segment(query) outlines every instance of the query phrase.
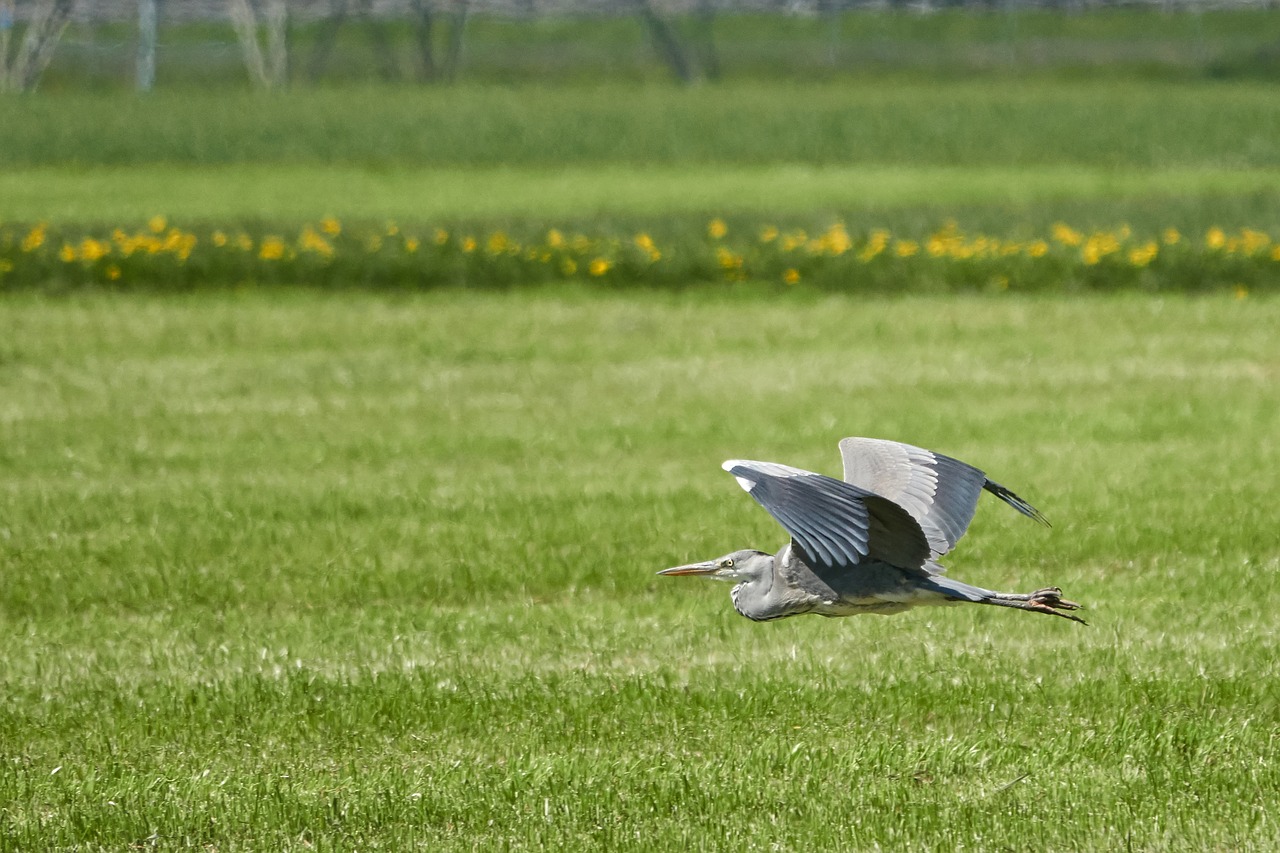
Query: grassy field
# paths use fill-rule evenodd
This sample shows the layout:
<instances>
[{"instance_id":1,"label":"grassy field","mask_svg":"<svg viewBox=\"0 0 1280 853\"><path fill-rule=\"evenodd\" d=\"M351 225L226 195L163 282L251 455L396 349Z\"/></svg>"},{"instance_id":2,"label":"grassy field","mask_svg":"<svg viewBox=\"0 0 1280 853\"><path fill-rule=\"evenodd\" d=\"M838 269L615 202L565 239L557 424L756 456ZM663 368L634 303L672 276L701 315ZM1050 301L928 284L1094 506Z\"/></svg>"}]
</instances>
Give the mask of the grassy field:
<instances>
[{"instance_id":1,"label":"grassy field","mask_svg":"<svg viewBox=\"0 0 1280 853\"><path fill-rule=\"evenodd\" d=\"M1272 807L1278 796L1280 541L1271 511L1279 445L1280 302L1248 298L751 298L541 292L396 296L283 289L269 294L6 296L0 365L0 848L94 848L637 849L1273 849L1280 841ZM911 439L976 462L1035 502L1055 524L1049 531L987 504L950 564L955 577L1002 589L1056 583L1087 605L1091 628L986 608L924 611L894 617L749 623L731 611L725 586L654 578L655 569L745 546L778 547L780 532L717 466L727 456L773 459L828 472L836 468L835 440L848 433Z\"/></svg>"},{"instance_id":2,"label":"grassy field","mask_svg":"<svg viewBox=\"0 0 1280 853\"><path fill-rule=\"evenodd\" d=\"M0 158L10 165L0 177L0 273L21 266L14 279L36 276L19 248L30 228L47 220L71 246L137 228L158 214L195 233L206 251L211 233L245 231L255 240L298 232L326 215L357 226L384 228L389 220L420 238L441 227L455 233L545 235L551 228L624 242L646 233L669 245L699 239L711 217L726 217L737 234L798 227L814 232L842 222L856 238L886 228L917 242L953 221L965 230L1018 241L1045 234L1059 221L1086 231L1131 231L1147 242L1170 228L1201 240L1212 229L1280 235L1280 115L1271 87L1252 83L1178 83L1122 79L1083 86L1034 78L993 82L736 83L684 90L613 83L559 87L345 87L269 97L222 91L160 92L153 96L62 93L0 102ZM1187 264L1178 289L1257 284L1252 277Z\"/></svg>"},{"instance_id":3,"label":"grassy field","mask_svg":"<svg viewBox=\"0 0 1280 853\"><path fill-rule=\"evenodd\" d=\"M1271 511L1279 450L1280 113L1273 86L1249 82L1276 16L1256 17L1174 16L1065 17L1056 37L1037 16L893 17L813 20L778 41L859 45L858 74L749 75L677 91L621 56L607 80L551 86L337 86L266 96L201 88L89 94L55 73L37 96L0 99L0 718L0 849L268 849L1274 850L1280 843L1273 804L1280 798L1280 536ZM976 462L1044 510L1052 530L986 503L949 566L958 579L1009 591L1056 584L1088 607L1089 628L985 607L755 625L733 613L725 586L654 577L655 570L743 547L780 548L781 531L718 467L725 457L763 458L834 473L838 438L854 434L904 439ZM1045 51L1051 73L987 76L1017 26ZM1142 70L1191 21L1199 51L1149 80ZM946 48L928 75L872 71L879 48L925 63L929 45ZM479 22L480 45L521 37L553 59L561 33L504 33ZM1071 74L1141 41L1121 74ZM731 40L759 71L773 62L746 29ZM1206 79L1231 54L1247 68Z\"/></svg>"}]
</instances>

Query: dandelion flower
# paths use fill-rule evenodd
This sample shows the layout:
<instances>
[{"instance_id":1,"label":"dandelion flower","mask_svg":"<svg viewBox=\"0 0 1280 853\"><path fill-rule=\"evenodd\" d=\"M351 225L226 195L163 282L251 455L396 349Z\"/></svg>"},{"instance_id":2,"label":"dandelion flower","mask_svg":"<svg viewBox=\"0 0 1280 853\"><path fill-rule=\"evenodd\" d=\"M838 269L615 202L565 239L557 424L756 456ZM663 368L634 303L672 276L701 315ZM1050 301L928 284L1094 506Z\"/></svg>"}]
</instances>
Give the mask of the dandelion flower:
<instances>
[{"instance_id":1,"label":"dandelion flower","mask_svg":"<svg viewBox=\"0 0 1280 853\"><path fill-rule=\"evenodd\" d=\"M28 253L33 252L40 248L44 244L46 237L46 225L43 223L39 223L30 230L21 243L21 250Z\"/></svg>"},{"instance_id":2,"label":"dandelion flower","mask_svg":"<svg viewBox=\"0 0 1280 853\"><path fill-rule=\"evenodd\" d=\"M603 258L595 258L590 263L588 269L589 274L596 277L605 275L611 267L611 263L607 260Z\"/></svg>"},{"instance_id":3,"label":"dandelion flower","mask_svg":"<svg viewBox=\"0 0 1280 853\"><path fill-rule=\"evenodd\" d=\"M64 243L59 252L59 258L65 263L70 263L75 261L77 257L76 251L74 247L68 243Z\"/></svg>"},{"instance_id":4,"label":"dandelion flower","mask_svg":"<svg viewBox=\"0 0 1280 853\"><path fill-rule=\"evenodd\" d=\"M167 218L162 215L157 215L150 218L148 222L148 226L151 232L155 234L161 234L166 230L168 223Z\"/></svg>"},{"instance_id":5,"label":"dandelion flower","mask_svg":"<svg viewBox=\"0 0 1280 853\"><path fill-rule=\"evenodd\" d=\"M800 281L801 276L798 270L794 268L787 268L782 275L782 280L788 285L795 285Z\"/></svg>"},{"instance_id":6,"label":"dandelion flower","mask_svg":"<svg viewBox=\"0 0 1280 853\"><path fill-rule=\"evenodd\" d=\"M1241 300L1247 297L1249 292L1247 287L1242 284L1237 284L1234 289L1234 296L1237 300Z\"/></svg>"},{"instance_id":7,"label":"dandelion flower","mask_svg":"<svg viewBox=\"0 0 1280 853\"><path fill-rule=\"evenodd\" d=\"M1153 261L1158 253L1158 244L1154 241L1150 241L1142 245L1129 250L1128 256L1129 262L1136 267L1145 267Z\"/></svg>"},{"instance_id":8,"label":"dandelion flower","mask_svg":"<svg viewBox=\"0 0 1280 853\"><path fill-rule=\"evenodd\" d=\"M1207 231L1205 239L1205 243L1208 248L1216 250L1220 250L1226 246L1227 240L1226 234L1220 227L1214 226Z\"/></svg>"},{"instance_id":9,"label":"dandelion flower","mask_svg":"<svg viewBox=\"0 0 1280 853\"><path fill-rule=\"evenodd\" d=\"M1081 245L1084 241L1083 235L1079 232L1062 222L1058 222L1053 225L1051 229L1051 233L1054 240L1063 245L1072 247Z\"/></svg>"},{"instance_id":10,"label":"dandelion flower","mask_svg":"<svg viewBox=\"0 0 1280 853\"><path fill-rule=\"evenodd\" d=\"M120 267L113 263L106 268L105 273L108 279L114 281L119 280L122 275L122 271Z\"/></svg>"},{"instance_id":11,"label":"dandelion flower","mask_svg":"<svg viewBox=\"0 0 1280 853\"><path fill-rule=\"evenodd\" d=\"M268 235L262 239L259 251L259 257L264 260L279 260L283 258L285 254L285 241L276 235Z\"/></svg>"},{"instance_id":12,"label":"dandelion flower","mask_svg":"<svg viewBox=\"0 0 1280 853\"><path fill-rule=\"evenodd\" d=\"M707 230L708 235L713 239L719 240L726 236L727 232L727 225L721 218L715 218L708 223Z\"/></svg>"}]
</instances>

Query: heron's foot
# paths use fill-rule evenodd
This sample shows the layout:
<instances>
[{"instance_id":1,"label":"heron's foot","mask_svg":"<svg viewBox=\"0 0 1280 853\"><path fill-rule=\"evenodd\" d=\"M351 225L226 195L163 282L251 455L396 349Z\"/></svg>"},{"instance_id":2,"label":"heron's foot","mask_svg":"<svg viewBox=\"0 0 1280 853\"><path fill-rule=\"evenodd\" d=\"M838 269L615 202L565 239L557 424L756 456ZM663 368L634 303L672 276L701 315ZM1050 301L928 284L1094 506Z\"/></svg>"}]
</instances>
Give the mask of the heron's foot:
<instances>
[{"instance_id":1,"label":"heron's foot","mask_svg":"<svg viewBox=\"0 0 1280 853\"><path fill-rule=\"evenodd\" d=\"M1081 604L1062 598L1061 588L1052 587L1038 590L1028 594L1015 594L1007 593L997 594L994 598L1011 606L1030 611L1063 617L1082 624L1088 624L1085 620L1068 612L1081 609Z\"/></svg>"}]
</instances>

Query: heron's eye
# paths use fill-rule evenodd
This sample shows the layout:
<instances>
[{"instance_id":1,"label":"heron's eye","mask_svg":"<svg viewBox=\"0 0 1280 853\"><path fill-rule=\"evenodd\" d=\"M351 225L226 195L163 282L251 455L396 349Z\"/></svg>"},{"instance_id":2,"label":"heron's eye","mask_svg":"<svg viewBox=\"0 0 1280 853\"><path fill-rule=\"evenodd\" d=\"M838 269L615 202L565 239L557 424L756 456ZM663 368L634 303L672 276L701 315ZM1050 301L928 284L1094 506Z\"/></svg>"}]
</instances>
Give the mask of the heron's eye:
<instances>
[{"instance_id":1,"label":"heron's eye","mask_svg":"<svg viewBox=\"0 0 1280 853\"><path fill-rule=\"evenodd\" d=\"M723 561L722 566L725 568L733 568L735 562L731 559L727 559Z\"/></svg>"}]
</instances>

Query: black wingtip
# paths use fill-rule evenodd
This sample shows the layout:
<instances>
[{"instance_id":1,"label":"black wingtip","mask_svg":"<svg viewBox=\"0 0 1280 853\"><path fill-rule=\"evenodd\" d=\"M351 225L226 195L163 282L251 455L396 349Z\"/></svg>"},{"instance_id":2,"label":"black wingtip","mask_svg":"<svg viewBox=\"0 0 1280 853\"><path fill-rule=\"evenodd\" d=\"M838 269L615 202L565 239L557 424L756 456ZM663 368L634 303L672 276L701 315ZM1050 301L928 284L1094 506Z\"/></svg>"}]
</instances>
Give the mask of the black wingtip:
<instances>
[{"instance_id":1,"label":"black wingtip","mask_svg":"<svg viewBox=\"0 0 1280 853\"><path fill-rule=\"evenodd\" d=\"M1033 506L1007 488L987 478L984 483L983 488L1022 514L1047 527L1052 526L1048 520Z\"/></svg>"}]
</instances>

